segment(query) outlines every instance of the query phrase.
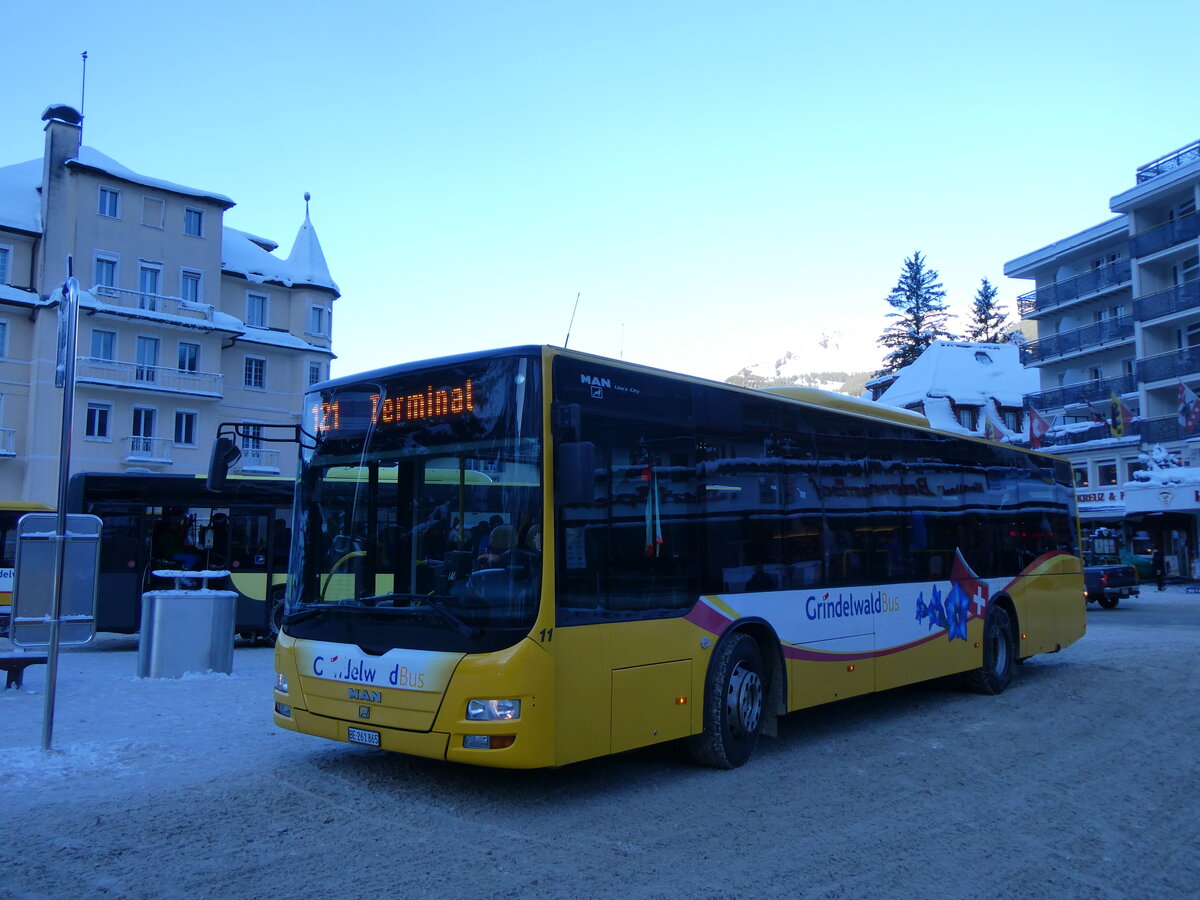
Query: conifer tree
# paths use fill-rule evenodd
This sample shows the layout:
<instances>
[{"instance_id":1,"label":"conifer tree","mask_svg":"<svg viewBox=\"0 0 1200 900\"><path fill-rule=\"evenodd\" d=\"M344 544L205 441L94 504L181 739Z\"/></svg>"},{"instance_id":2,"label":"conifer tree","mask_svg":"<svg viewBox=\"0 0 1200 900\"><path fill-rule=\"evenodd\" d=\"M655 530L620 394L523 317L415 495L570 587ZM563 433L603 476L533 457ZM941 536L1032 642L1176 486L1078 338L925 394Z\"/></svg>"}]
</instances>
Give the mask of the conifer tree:
<instances>
[{"instance_id":1,"label":"conifer tree","mask_svg":"<svg viewBox=\"0 0 1200 900\"><path fill-rule=\"evenodd\" d=\"M944 300L946 292L940 284L938 271L927 267L926 261L919 251L904 260L900 278L886 299L896 311L887 314L895 321L886 328L877 343L890 351L884 358L877 376L891 374L910 364L938 338L953 339L954 335L947 330L946 324L950 314Z\"/></svg>"},{"instance_id":2,"label":"conifer tree","mask_svg":"<svg viewBox=\"0 0 1200 900\"><path fill-rule=\"evenodd\" d=\"M969 341L994 343L1004 340L1004 330L1008 324L1006 309L996 301L998 290L985 276L974 298L966 337Z\"/></svg>"}]
</instances>

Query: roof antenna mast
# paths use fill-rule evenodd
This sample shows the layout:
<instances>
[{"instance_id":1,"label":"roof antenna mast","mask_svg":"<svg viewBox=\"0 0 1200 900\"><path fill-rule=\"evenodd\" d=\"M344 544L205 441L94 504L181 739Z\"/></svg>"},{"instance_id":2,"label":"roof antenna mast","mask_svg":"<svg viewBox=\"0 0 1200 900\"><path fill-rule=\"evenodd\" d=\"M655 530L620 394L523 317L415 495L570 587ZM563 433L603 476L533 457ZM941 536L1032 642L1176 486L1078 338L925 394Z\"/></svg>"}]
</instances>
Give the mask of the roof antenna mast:
<instances>
[{"instance_id":1,"label":"roof antenna mast","mask_svg":"<svg viewBox=\"0 0 1200 900\"><path fill-rule=\"evenodd\" d=\"M564 340L563 348L566 349L568 344L571 331L573 327L573 323L578 306L580 297L580 292L577 292L577 296L570 320L566 337Z\"/></svg>"},{"instance_id":2,"label":"roof antenna mast","mask_svg":"<svg viewBox=\"0 0 1200 900\"><path fill-rule=\"evenodd\" d=\"M84 113L84 103L86 91L86 65L88 54L86 50L81 53L82 63L82 73L80 110L79 108L81 119Z\"/></svg>"}]
</instances>

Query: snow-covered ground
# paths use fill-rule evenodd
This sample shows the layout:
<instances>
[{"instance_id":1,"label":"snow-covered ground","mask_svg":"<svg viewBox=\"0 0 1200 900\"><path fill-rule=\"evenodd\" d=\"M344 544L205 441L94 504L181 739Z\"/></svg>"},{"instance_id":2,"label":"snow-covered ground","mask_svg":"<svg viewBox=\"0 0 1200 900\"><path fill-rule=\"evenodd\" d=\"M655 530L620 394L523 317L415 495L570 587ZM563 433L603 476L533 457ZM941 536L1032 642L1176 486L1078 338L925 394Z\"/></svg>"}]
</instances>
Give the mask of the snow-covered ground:
<instances>
[{"instance_id":1,"label":"snow-covered ground","mask_svg":"<svg viewBox=\"0 0 1200 900\"><path fill-rule=\"evenodd\" d=\"M1089 635L1061 653L1029 660L1005 695L984 698L944 685L914 687L791 715L745 767L728 773L698 769L667 746L550 771L507 773L412 759L280 731L271 724L272 650L239 645L232 674L139 680L136 638L103 636L90 646L63 651L60 664L53 751L40 750L45 667L30 668L24 690L0 692L0 898L368 896L709 897L1191 897L1200 881L1200 651L1200 594L1150 589L1112 611L1089 609Z\"/></svg>"}]
</instances>

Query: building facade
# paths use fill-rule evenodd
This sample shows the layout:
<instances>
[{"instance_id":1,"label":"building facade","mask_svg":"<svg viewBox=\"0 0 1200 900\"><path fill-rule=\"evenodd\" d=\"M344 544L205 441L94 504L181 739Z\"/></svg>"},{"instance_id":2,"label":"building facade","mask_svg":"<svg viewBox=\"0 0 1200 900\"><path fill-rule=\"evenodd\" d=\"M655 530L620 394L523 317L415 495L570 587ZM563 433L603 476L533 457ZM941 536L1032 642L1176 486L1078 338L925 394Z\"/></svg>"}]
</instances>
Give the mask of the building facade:
<instances>
[{"instance_id":1,"label":"building facade","mask_svg":"<svg viewBox=\"0 0 1200 900\"><path fill-rule=\"evenodd\" d=\"M1112 197L1109 204L1116 217L1006 263L1006 276L1033 280L1035 287L1017 300L1021 316L1036 323L1037 337L1024 348L1025 363L1037 369L1041 386L1026 399L1051 425L1046 447L1073 460L1084 527L1119 527L1139 553L1152 545L1164 547L1170 569L1190 575L1195 561L1200 494L1183 472L1200 464L1200 433L1191 399L1200 382L1200 141L1137 168L1134 186Z\"/></svg>"},{"instance_id":2,"label":"building facade","mask_svg":"<svg viewBox=\"0 0 1200 900\"><path fill-rule=\"evenodd\" d=\"M223 225L223 216L235 203L223 195L141 175L81 143L82 119L70 106L46 109L44 158L0 168L0 499L55 503L63 391L55 385L61 288L70 269L81 285L71 449L71 471L145 471L193 474L205 471L218 422L251 425L298 425L305 387L330 375L333 302L340 296L307 213L288 257L277 256L277 243ZM239 465L244 473L294 475L296 449L251 438Z\"/></svg>"}]
</instances>

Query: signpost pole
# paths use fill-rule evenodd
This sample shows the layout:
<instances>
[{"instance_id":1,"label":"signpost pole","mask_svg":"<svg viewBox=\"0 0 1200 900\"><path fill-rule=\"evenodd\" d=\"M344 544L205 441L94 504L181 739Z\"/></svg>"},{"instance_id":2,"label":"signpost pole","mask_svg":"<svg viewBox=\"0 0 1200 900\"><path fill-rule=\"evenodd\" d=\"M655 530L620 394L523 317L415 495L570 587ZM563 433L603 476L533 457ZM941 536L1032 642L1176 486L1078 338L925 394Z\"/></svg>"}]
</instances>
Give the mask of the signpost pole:
<instances>
[{"instance_id":1,"label":"signpost pole","mask_svg":"<svg viewBox=\"0 0 1200 900\"><path fill-rule=\"evenodd\" d=\"M60 446L53 585L49 645L47 655L47 673L42 735L42 750L49 751L52 746L63 581L67 517L66 513L74 398L74 385L79 286L77 279L69 276L62 287L59 326L59 358L55 381L60 381L63 388L62 423Z\"/></svg>"}]
</instances>

